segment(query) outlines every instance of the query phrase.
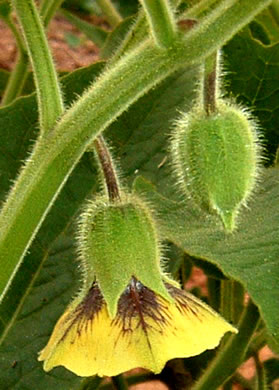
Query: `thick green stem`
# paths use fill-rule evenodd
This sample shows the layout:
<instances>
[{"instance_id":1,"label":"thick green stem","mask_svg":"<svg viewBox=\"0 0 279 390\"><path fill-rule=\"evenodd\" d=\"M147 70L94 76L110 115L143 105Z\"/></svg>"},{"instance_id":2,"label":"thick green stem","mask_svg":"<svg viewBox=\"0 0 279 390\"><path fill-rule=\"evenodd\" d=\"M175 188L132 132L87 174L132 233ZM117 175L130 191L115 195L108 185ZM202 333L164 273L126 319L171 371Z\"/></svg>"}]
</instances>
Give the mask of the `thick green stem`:
<instances>
[{"instance_id":1,"label":"thick green stem","mask_svg":"<svg viewBox=\"0 0 279 390\"><path fill-rule=\"evenodd\" d=\"M141 96L170 74L180 68L197 64L224 44L235 33L245 25L262 9L269 4L271 0L254 0L253 4L248 0L242 0L241 5L237 0L234 6L227 9L222 8L219 15L216 10L211 18L207 18L173 46L166 50L159 49L149 40L125 56L110 67L104 73L94 84L65 114L57 124L53 131L40 138L35 146L33 151L17 179L0 213L0 291L3 296L7 289L26 252L49 210L69 176L84 152L99 134L133 103ZM29 4L29 1L14 0L15 3Z\"/></svg>"},{"instance_id":2,"label":"thick green stem","mask_svg":"<svg viewBox=\"0 0 279 390\"><path fill-rule=\"evenodd\" d=\"M10 103L17 97L21 94L27 75L29 62L28 57L27 51L23 40L22 40L21 36L10 17L5 20L11 30L12 31L16 41L18 50L18 57L17 62L14 68L11 73L6 87L2 99L1 104L2 106L6 105Z\"/></svg>"},{"instance_id":3,"label":"thick green stem","mask_svg":"<svg viewBox=\"0 0 279 390\"><path fill-rule=\"evenodd\" d=\"M22 28L31 63L33 68L35 82L39 109L40 128L43 133L49 132L53 127L57 120L61 115L64 110L62 96L59 86L58 79L53 61L49 50L47 41L42 24L33 0L11 0Z\"/></svg>"},{"instance_id":4,"label":"thick green stem","mask_svg":"<svg viewBox=\"0 0 279 390\"><path fill-rule=\"evenodd\" d=\"M146 14L151 30L153 36L157 45L164 48L170 46L174 40L176 36L176 26L173 13L169 4L168 0L156 0L158 1L150 0L140 0L142 4Z\"/></svg>"},{"instance_id":5,"label":"thick green stem","mask_svg":"<svg viewBox=\"0 0 279 390\"><path fill-rule=\"evenodd\" d=\"M116 27L122 20L122 18L121 16L110 0L96 0L97 3L101 9L103 13L106 17L108 21L112 27Z\"/></svg>"},{"instance_id":6,"label":"thick green stem","mask_svg":"<svg viewBox=\"0 0 279 390\"><path fill-rule=\"evenodd\" d=\"M148 34L148 24L145 17L145 14L142 9L138 14L137 20L130 30L122 43L118 49L110 60L110 64L114 62L122 55L130 50L137 47L145 39ZM178 5L179 5L181 0L172 0L172 6L175 10Z\"/></svg>"},{"instance_id":7,"label":"thick green stem","mask_svg":"<svg viewBox=\"0 0 279 390\"><path fill-rule=\"evenodd\" d=\"M247 306L241 318L239 325L239 334L230 337L222 350L217 355L205 372L192 388L192 390L200 390L217 389L227 380L231 377L243 361L250 341L254 331L256 329L258 321L260 317L257 307L250 301Z\"/></svg>"},{"instance_id":8,"label":"thick green stem","mask_svg":"<svg viewBox=\"0 0 279 390\"><path fill-rule=\"evenodd\" d=\"M116 390L128 390L128 385L123 375L119 375L111 378L113 383Z\"/></svg>"},{"instance_id":9,"label":"thick green stem","mask_svg":"<svg viewBox=\"0 0 279 390\"><path fill-rule=\"evenodd\" d=\"M40 13L45 26L49 26L48 25L53 16L57 11L63 2L65 0L43 0L40 7Z\"/></svg>"}]
</instances>

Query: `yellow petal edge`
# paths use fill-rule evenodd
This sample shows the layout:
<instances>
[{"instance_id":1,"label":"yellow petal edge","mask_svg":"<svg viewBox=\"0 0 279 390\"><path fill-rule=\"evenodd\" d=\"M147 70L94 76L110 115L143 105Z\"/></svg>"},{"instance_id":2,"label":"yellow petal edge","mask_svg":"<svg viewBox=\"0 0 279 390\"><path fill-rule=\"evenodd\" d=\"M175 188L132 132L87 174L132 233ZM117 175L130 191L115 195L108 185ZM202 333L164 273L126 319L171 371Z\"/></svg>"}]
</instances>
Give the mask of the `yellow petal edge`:
<instances>
[{"instance_id":1,"label":"yellow petal edge","mask_svg":"<svg viewBox=\"0 0 279 390\"><path fill-rule=\"evenodd\" d=\"M208 349L212 349L216 347L225 333L229 331L237 334L237 329L231 325L209 307L194 296L189 293L169 285L169 290L174 299L174 303L169 302L147 289L150 293L145 300L139 315L128 306L129 314L123 308L119 308L117 316L113 319L110 318L104 302L99 311L91 318L76 311L75 302L72 303L58 321L47 345L40 353L39 360L44 362L44 370L49 371L54 367L62 365L79 376L114 376L134 368L139 367L158 373L162 370L167 361L171 359L195 356Z\"/></svg>"}]
</instances>

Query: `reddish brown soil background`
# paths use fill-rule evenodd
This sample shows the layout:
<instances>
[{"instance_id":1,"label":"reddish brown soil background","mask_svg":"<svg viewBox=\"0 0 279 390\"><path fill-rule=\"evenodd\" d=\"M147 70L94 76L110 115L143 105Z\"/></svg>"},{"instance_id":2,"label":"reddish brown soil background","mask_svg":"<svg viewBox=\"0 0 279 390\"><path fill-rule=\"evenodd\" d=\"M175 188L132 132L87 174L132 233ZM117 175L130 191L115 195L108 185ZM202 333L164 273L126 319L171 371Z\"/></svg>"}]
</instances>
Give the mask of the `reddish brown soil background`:
<instances>
[{"instance_id":1,"label":"reddish brown soil background","mask_svg":"<svg viewBox=\"0 0 279 390\"><path fill-rule=\"evenodd\" d=\"M48 37L57 68L62 71L70 71L80 67L86 66L98 60L98 48L64 18L59 16L54 19L49 26ZM17 55L15 42L10 31L0 19L0 68L8 70L12 69L16 60ZM192 275L187 285L188 289L198 286L202 288L206 288L206 278L200 269L194 268ZM130 390L167 390L167 387L159 381L152 381L152 382L131 386ZM247 378L252 378L254 371L254 364L252 358L241 367L240 372ZM67 34L73 34L80 39L80 44L75 47L71 47L67 42ZM261 360L267 360L272 354L266 346L260 353ZM104 21L96 18L91 18L94 24L100 24L104 25ZM274 384L274 390L279 389L279 385ZM234 390L242 390L242 388L235 386Z\"/></svg>"}]
</instances>

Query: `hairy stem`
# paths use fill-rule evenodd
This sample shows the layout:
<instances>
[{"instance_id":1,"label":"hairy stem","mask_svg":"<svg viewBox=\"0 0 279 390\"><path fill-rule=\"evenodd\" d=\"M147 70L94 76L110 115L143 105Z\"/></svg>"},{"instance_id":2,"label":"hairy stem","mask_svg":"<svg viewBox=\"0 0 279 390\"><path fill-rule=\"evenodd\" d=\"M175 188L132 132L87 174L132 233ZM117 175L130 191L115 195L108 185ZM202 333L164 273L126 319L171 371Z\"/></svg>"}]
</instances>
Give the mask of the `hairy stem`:
<instances>
[{"instance_id":1,"label":"hairy stem","mask_svg":"<svg viewBox=\"0 0 279 390\"><path fill-rule=\"evenodd\" d=\"M43 133L49 132L53 127L58 118L59 118L64 110L62 96L59 86L58 79L53 61L49 49L43 26L33 0L11 0L22 28L31 63L32 64L37 95L39 111L40 128Z\"/></svg>"},{"instance_id":2,"label":"hairy stem","mask_svg":"<svg viewBox=\"0 0 279 390\"><path fill-rule=\"evenodd\" d=\"M253 357L254 357L254 359L256 367L256 372L257 382L256 390L268 390L268 389L265 370L263 364L260 360L258 354L259 353L255 353Z\"/></svg>"},{"instance_id":3,"label":"hairy stem","mask_svg":"<svg viewBox=\"0 0 279 390\"><path fill-rule=\"evenodd\" d=\"M18 50L18 57L17 62L13 70L10 75L8 82L3 95L1 103L2 106L6 105L10 103L17 97L21 94L27 75L29 62L28 58L28 54L23 40L15 25L10 16L5 20L12 32L15 38Z\"/></svg>"},{"instance_id":4,"label":"hairy stem","mask_svg":"<svg viewBox=\"0 0 279 390\"><path fill-rule=\"evenodd\" d=\"M217 106L216 108L218 93L218 52L214 53L205 60L204 67L203 90L203 103L204 109L207 115L211 115L211 114L215 113Z\"/></svg>"},{"instance_id":5,"label":"hairy stem","mask_svg":"<svg viewBox=\"0 0 279 390\"><path fill-rule=\"evenodd\" d=\"M19 52L18 58L15 66L11 73L5 90L2 99L1 105L6 105L12 102L16 98L21 95L23 89L28 75L29 63L29 59L26 47L24 42L20 34L17 30L13 22L8 20L7 22L13 33L14 34ZM44 11L42 15L43 22L47 26L52 17L56 10L62 2L62 0L47 0L42 2L41 7Z\"/></svg>"},{"instance_id":6,"label":"hairy stem","mask_svg":"<svg viewBox=\"0 0 279 390\"><path fill-rule=\"evenodd\" d=\"M103 175L105 180L108 197L112 201L120 199L120 191L119 184L115 168L108 148L102 136L98 136L94 142L94 144L98 157L99 162L102 169Z\"/></svg>"},{"instance_id":7,"label":"hairy stem","mask_svg":"<svg viewBox=\"0 0 279 390\"><path fill-rule=\"evenodd\" d=\"M176 36L176 27L173 13L169 4L168 0L156 0L158 1L150 0L140 0L142 4L146 14L151 30L151 31L156 43L160 47L168 47L174 40Z\"/></svg>"},{"instance_id":8,"label":"hairy stem","mask_svg":"<svg viewBox=\"0 0 279 390\"><path fill-rule=\"evenodd\" d=\"M222 350L217 355L210 365L198 381L197 381L192 390L201 390L216 389L231 377L243 361L250 341L257 326L260 316L257 308L250 300L241 318L239 325L239 334L230 337Z\"/></svg>"}]
</instances>

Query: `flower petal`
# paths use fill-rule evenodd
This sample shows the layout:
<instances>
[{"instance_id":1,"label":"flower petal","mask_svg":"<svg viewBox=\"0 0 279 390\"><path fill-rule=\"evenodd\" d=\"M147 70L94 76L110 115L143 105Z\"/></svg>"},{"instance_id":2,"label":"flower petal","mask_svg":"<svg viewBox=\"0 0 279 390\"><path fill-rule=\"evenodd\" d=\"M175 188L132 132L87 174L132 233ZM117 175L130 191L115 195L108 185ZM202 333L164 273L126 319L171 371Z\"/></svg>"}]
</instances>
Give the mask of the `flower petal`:
<instances>
[{"instance_id":1,"label":"flower petal","mask_svg":"<svg viewBox=\"0 0 279 390\"><path fill-rule=\"evenodd\" d=\"M140 367L148 369L156 373L160 372L168 360L179 357L189 357L199 354L207 349L215 348L226 331L237 332L237 330L206 305L192 295L173 286L167 285L170 294L174 299L174 303L168 302L138 282L134 284L130 284L120 298L117 316L112 320L109 316L105 302L94 286L91 290L84 301L75 307L71 305L57 323L48 344L40 355L39 360L45 360L44 369L48 371L57 365L62 365L78 375L83 376L114 376L133 368Z\"/></svg>"}]
</instances>

